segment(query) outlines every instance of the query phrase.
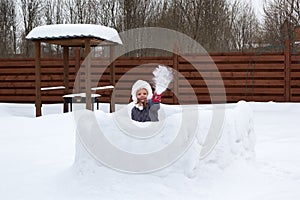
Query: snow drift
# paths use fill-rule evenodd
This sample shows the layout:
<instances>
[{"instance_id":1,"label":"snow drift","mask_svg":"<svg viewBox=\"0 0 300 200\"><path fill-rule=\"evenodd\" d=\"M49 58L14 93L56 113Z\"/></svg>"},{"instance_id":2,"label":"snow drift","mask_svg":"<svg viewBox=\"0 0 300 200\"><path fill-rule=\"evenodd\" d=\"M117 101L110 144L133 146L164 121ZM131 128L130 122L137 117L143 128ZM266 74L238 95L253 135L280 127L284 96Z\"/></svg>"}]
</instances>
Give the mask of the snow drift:
<instances>
[{"instance_id":1,"label":"snow drift","mask_svg":"<svg viewBox=\"0 0 300 200\"><path fill-rule=\"evenodd\" d=\"M120 199L143 199L147 200L158 199L182 199L197 200L201 199L218 200L229 199L233 200L248 199L299 199L300 171L300 146L299 125L300 103L250 102L240 102L237 104L226 104L226 113L221 137L213 151L204 158L194 162L199 164L192 174L194 178L188 178L182 167L189 169L186 161L193 161L187 153L191 152L198 156L197 152L191 150L186 152L183 156L169 167L151 174L140 174L136 175L116 172L90 158L85 150L77 149L77 161L74 165L76 126L73 113L62 113L62 104L53 105L43 105L43 116L35 118L35 108L33 104L6 104L0 103L0 157L1 163L0 178L0 199L24 199L29 200L46 199L70 199L77 200ZM176 118L182 107L163 105L165 116ZM211 112L212 106L199 105L195 107L204 116ZM249 104L254 112L254 127L257 138L255 143L252 125L252 113L248 106ZM110 118L110 114L95 113L98 123L102 122L100 116ZM210 125L202 123L211 121L199 117L199 128ZM108 113L109 104L100 104L101 109ZM110 125L111 134L116 127L107 121L106 125ZM255 161L253 157L253 151L248 149L255 144ZM247 136L249 140L244 139L235 140ZM135 152L141 149L131 147ZM172 123L177 126L178 121Z\"/></svg>"},{"instance_id":2,"label":"snow drift","mask_svg":"<svg viewBox=\"0 0 300 200\"><path fill-rule=\"evenodd\" d=\"M197 175L210 170L212 167L221 169L225 168L236 159L243 159L252 160L254 157L255 138L253 120L253 114L249 104L241 100L234 108L224 107L224 117L220 131L214 138L215 142L205 154L203 153L212 124L214 112L213 105L202 106L198 105L189 106L189 114L192 110L197 111L197 116L190 119L185 119L183 112L186 106L170 106L162 104L160 112L160 122L149 122L145 123L133 122L129 116L132 104L128 104L122 111L111 114L100 111L91 113L95 119L94 121L85 114L81 113L75 114L77 126L77 130L87 134L83 136L77 134L76 143L76 156L74 166L81 174L91 173L95 174L107 167L121 171L127 172L127 165L133 168L140 165L144 167L154 163L159 165L161 161L161 167L152 171L154 175L161 176L166 176L173 173L178 173L190 178L196 177ZM163 162L166 157L172 157L172 151L168 151L169 154L163 156L159 155L176 140L181 131L190 132L180 139L188 141L190 137L195 136L189 145L179 154L177 158L167 164ZM149 157L149 163L146 158L142 162L124 159L123 165L118 167L112 166L117 162L129 154L138 155L146 155L154 154L154 152L159 152L153 157ZM120 156L109 148L98 140L106 140L119 150L127 153ZM181 143L174 146L175 150L188 143ZM84 137L91 144L87 146L81 137ZM117 159L111 163L107 163L105 159L113 159ZM181 129L184 123L187 129ZM94 155L97 151L100 156ZM104 136L99 137L100 133ZM133 127L136 127L136 133ZM100 127L96 130L96 126ZM97 130L101 132L97 134Z\"/></svg>"}]
</instances>

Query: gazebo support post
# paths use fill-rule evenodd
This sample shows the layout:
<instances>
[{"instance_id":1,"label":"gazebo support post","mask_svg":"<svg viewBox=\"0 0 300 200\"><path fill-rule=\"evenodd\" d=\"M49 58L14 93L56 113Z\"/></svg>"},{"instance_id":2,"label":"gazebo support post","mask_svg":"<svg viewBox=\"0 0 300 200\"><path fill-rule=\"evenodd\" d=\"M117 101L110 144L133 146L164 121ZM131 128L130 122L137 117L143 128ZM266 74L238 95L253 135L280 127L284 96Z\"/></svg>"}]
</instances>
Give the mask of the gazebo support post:
<instances>
[{"instance_id":1,"label":"gazebo support post","mask_svg":"<svg viewBox=\"0 0 300 200\"><path fill-rule=\"evenodd\" d=\"M115 81L116 83L115 76L115 62L113 61L114 53L114 46L110 46L110 58L109 56L110 62L110 84L114 86L115 86ZM112 89L110 96L111 96L110 99L111 99L110 106L110 112L115 112L115 94Z\"/></svg>"},{"instance_id":2,"label":"gazebo support post","mask_svg":"<svg viewBox=\"0 0 300 200\"><path fill-rule=\"evenodd\" d=\"M91 56L90 58L89 54L91 50L90 39L86 39L85 42L85 58L86 62L85 71L85 81L86 99L86 108L87 110L91 110L91 105L92 101L91 100Z\"/></svg>"},{"instance_id":3,"label":"gazebo support post","mask_svg":"<svg viewBox=\"0 0 300 200\"><path fill-rule=\"evenodd\" d=\"M80 47L76 47L75 50L75 68L76 76L80 76L79 77L78 79L80 80L80 77L81 75L79 71L81 62L80 63L81 59L81 55L80 52L81 48ZM76 80L73 90L74 93L79 93L81 85L80 86L80 81L77 81Z\"/></svg>"},{"instance_id":4,"label":"gazebo support post","mask_svg":"<svg viewBox=\"0 0 300 200\"><path fill-rule=\"evenodd\" d=\"M69 47L65 46L63 48L63 53L64 67L64 71L63 75L64 79L64 87L65 85L64 93L65 95L69 93ZM64 113L68 111L68 104L64 104L64 108L63 109Z\"/></svg>"},{"instance_id":5,"label":"gazebo support post","mask_svg":"<svg viewBox=\"0 0 300 200\"><path fill-rule=\"evenodd\" d=\"M36 95L35 98L36 116L37 117L41 116L41 109L42 105L41 100L41 44L40 46L41 42L40 41L36 41L35 44L35 91Z\"/></svg>"}]
</instances>

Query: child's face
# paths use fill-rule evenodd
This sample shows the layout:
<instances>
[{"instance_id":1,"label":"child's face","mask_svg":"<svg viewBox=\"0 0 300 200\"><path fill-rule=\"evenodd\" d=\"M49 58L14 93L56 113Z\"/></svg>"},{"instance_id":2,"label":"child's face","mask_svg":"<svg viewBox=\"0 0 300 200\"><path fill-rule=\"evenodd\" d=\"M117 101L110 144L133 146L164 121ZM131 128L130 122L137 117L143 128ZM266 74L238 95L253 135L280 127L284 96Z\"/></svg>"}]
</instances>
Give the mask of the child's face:
<instances>
[{"instance_id":1,"label":"child's face","mask_svg":"<svg viewBox=\"0 0 300 200\"><path fill-rule=\"evenodd\" d=\"M137 98L139 102L145 102L147 99L148 94L147 90L143 88L143 89L138 90L136 94Z\"/></svg>"}]
</instances>

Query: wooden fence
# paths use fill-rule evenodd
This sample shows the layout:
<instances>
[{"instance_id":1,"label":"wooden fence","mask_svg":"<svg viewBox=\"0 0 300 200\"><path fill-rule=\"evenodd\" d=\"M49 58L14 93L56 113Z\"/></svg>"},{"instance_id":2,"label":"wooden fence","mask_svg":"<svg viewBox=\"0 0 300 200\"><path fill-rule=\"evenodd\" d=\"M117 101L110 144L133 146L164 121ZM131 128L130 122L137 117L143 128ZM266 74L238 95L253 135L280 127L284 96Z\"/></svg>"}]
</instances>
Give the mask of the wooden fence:
<instances>
[{"instance_id":1,"label":"wooden fence","mask_svg":"<svg viewBox=\"0 0 300 200\"><path fill-rule=\"evenodd\" d=\"M124 57L118 58L115 62L115 77L116 83L114 93L116 103L128 103L130 96L130 92L131 86L136 79L143 79L151 82L152 76L151 72L157 64L162 64L173 68L178 72L175 81L170 85L170 89L163 94L163 103L172 104L176 104L195 103L195 98L198 103L217 103L226 101L229 102L236 102L240 100L266 102L264 101L287 102L300 102L300 54L295 54L288 51L280 53L228 53L210 54L210 56L196 55L179 56L175 54L169 57ZM35 63L33 58L16 58L14 59L0 59L0 102L31 103L35 103ZM59 86L63 85L63 59L59 58L42 58L41 63L42 78L41 87ZM92 86L104 86L110 84L110 72L108 59L101 59L97 58L92 61ZM82 61L70 57L69 82L69 93L73 93L75 79L78 78L79 89L83 87L80 84L84 85L84 73L78 72L79 68L85 68L81 65ZM52 90L50 91L42 91L42 103L59 103L63 102L64 90ZM110 102L110 93L107 91L99 92L102 96L100 101L105 102Z\"/></svg>"}]
</instances>

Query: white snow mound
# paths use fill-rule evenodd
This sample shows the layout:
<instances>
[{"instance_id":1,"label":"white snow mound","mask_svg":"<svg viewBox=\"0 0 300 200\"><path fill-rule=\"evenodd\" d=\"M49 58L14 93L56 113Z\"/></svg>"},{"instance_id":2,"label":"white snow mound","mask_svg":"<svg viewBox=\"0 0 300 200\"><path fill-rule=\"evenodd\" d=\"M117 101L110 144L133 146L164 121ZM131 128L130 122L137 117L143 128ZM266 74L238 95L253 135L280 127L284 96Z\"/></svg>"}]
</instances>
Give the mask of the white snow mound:
<instances>
[{"instance_id":1,"label":"white snow mound","mask_svg":"<svg viewBox=\"0 0 300 200\"><path fill-rule=\"evenodd\" d=\"M120 171L135 173L151 172L151 174L159 176L167 176L174 173L181 174L189 178L193 178L204 172L214 171L212 168L224 169L237 159L254 160L254 155L255 137L252 111L248 103L244 101L240 101L233 108L210 105L204 106L199 105L185 106L170 106L161 104L160 115L160 122L149 122L143 123L135 122L130 119L130 111L133 105L129 104L119 111L111 114L100 111L92 112L78 112L74 114L76 120L77 128L75 169L81 174L97 174L109 170L113 173L120 173ZM172 159L175 154L179 154Z\"/></svg>"}]
</instances>

